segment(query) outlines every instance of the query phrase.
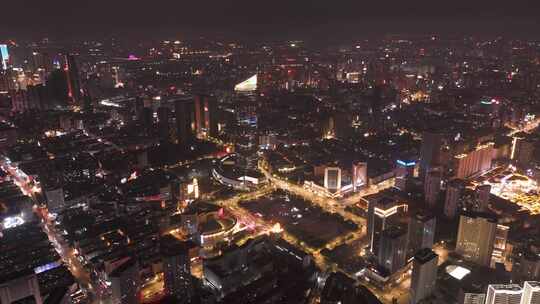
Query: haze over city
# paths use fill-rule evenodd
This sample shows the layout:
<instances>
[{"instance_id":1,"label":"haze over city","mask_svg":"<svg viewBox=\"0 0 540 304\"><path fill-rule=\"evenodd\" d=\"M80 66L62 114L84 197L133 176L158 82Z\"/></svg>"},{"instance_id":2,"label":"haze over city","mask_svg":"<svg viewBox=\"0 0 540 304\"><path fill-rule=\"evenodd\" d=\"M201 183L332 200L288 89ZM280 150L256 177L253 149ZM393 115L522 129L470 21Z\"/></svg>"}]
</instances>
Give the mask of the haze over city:
<instances>
[{"instance_id":1,"label":"haze over city","mask_svg":"<svg viewBox=\"0 0 540 304\"><path fill-rule=\"evenodd\" d=\"M4 2L0 22L0 304L414 304L540 304L540 1L418 1L410 2L342 1L122 1L21 1Z\"/></svg>"}]
</instances>

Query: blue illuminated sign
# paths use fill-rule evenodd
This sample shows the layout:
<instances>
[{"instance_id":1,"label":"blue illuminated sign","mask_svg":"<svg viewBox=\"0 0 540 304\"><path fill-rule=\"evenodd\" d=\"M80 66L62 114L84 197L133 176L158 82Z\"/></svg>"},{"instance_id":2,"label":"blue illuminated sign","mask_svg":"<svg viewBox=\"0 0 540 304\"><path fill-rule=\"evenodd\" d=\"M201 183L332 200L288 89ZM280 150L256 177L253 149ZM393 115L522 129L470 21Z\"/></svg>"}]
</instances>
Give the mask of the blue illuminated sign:
<instances>
[{"instance_id":1,"label":"blue illuminated sign","mask_svg":"<svg viewBox=\"0 0 540 304\"><path fill-rule=\"evenodd\" d=\"M416 164L417 163L413 161L407 162L401 160L397 160L397 163L402 166L410 167L411 166L415 166Z\"/></svg>"},{"instance_id":2,"label":"blue illuminated sign","mask_svg":"<svg viewBox=\"0 0 540 304\"><path fill-rule=\"evenodd\" d=\"M7 69L7 63L9 60L9 55L8 48L6 44L0 44L0 55L2 59L2 66L4 70Z\"/></svg>"},{"instance_id":3,"label":"blue illuminated sign","mask_svg":"<svg viewBox=\"0 0 540 304\"><path fill-rule=\"evenodd\" d=\"M56 261L54 262L53 262L34 268L34 272L35 274L39 274L56 268L60 266L62 262Z\"/></svg>"}]
</instances>

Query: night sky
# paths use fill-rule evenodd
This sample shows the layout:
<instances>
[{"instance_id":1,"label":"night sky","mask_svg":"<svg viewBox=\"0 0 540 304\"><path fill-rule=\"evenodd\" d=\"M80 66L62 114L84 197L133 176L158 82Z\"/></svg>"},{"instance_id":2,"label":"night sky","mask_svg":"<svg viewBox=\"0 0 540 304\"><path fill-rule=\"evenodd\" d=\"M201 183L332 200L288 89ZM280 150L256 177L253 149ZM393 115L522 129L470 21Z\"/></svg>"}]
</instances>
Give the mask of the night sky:
<instances>
[{"instance_id":1,"label":"night sky","mask_svg":"<svg viewBox=\"0 0 540 304\"><path fill-rule=\"evenodd\" d=\"M341 34L366 34L414 32L423 33L433 32L496 33L519 35L535 35L540 33L540 0L511 1L459 0L452 1L396 0L363 1L359 0L287 0L262 1L258 0L232 0L224 1L198 0L194 1L176 0L106 0L48 0L25 0L7 1L1 5L4 13L0 19L0 35L16 35L20 33L79 34L96 34L126 31L143 33L204 31L243 35L270 35L307 33L314 35L331 35L337 28Z\"/></svg>"}]
</instances>

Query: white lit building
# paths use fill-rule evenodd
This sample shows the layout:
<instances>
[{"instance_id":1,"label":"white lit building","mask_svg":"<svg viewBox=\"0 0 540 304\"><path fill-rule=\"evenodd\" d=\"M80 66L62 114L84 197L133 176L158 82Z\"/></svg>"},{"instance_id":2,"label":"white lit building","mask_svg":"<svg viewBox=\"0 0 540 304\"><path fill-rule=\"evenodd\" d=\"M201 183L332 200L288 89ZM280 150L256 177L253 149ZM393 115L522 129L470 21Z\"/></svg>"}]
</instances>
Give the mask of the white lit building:
<instances>
[{"instance_id":1,"label":"white lit building","mask_svg":"<svg viewBox=\"0 0 540 304\"><path fill-rule=\"evenodd\" d=\"M521 300L523 291L519 285L515 284L497 284L495 285L489 285L488 287L485 304L522 304Z\"/></svg>"}]
</instances>

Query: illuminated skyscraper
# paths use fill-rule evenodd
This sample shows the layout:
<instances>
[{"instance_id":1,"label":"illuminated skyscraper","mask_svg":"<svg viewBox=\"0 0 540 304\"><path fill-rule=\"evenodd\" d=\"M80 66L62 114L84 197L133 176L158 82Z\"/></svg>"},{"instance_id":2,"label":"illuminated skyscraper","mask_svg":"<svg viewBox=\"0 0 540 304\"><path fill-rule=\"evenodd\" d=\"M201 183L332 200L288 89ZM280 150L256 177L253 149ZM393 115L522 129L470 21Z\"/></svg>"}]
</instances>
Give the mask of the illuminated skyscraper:
<instances>
[{"instance_id":1,"label":"illuminated skyscraper","mask_svg":"<svg viewBox=\"0 0 540 304\"><path fill-rule=\"evenodd\" d=\"M493 215L482 213L476 213L471 212L461 214L455 251L462 256L466 260L481 265L489 267L491 262L497 228L497 220Z\"/></svg>"},{"instance_id":2,"label":"illuminated skyscraper","mask_svg":"<svg viewBox=\"0 0 540 304\"><path fill-rule=\"evenodd\" d=\"M502 285L499 284L495 285L489 285L488 287L485 304L520 304L522 296L522 289L519 285L515 284Z\"/></svg>"},{"instance_id":3,"label":"illuminated skyscraper","mask_svg":"<svg viewBox=\"0 0 540 304\"><path fill-rule=\"evenodd\" d=\"M352 165L352 180L353 190L354 192L358 191L359 188L364 187L368 185L367 164L366 162L359 162Z\"/></svg>"},{"instance_id":4,"label":"illuminated skyscraper","mask_svg":"<svg viewBox=\"0 0 540 304\"><path fill-rule=\"evenodd\" d=\"M396 187L404 192L409 182L414 176L415 169L417 164L416 161L399 159L396 162L395 174L396 176Z\"/></svg>"},{"instance_id":5,"label":"illuminated skyscraper","mask_svg":"<svg viewBox=\"0 0 540 304\"><path fill-rule=\"evenodd\" d=\"M498 224L497 226L493 249L492 258L492 263L504 263L506 259L506 250L508 235L509 227L504 225Z\"/></svg>"},{"instance_id":6,"label":"illuminated skyscraper","mask_svg":"<svg viewBox=\"0 0 540 304\"><path fill-rule=\"evenodd\" d=\"M379 250L380 236L382 231L394 225L399 224L399 221L408 210L408 206L405 202L400 202L390 197L382 196L378 194L373 195L368 197L368 224L367 231L370 244L370 249L373 254L378 254Z\"/></svg>"},{"instance_id":7,"label":"illuminated skyscraper","mask_svg":"<svg viewBox=\"0 0 540 304\"><path fill-rule=\"evenodd\" d=\"M341 189L341 169L337 167L327 167L326 169L325 167L324 186L325 188L331 191L337 191Z\"/></svg>"},{"instance_id":8,"label":"illuminated skyscraper","mask_svg":"<svg viewBox=\"0 0 540 304\"><path fill-rule=\"evenodd\" d=\"M218 116L217 101L215 97L210 95L199 94L195 96L195 125L197 134L199 138L213 137L217 136L218 132Z\"/></svg>"},{"instance_id":9,"label":"illuminated skyscraper","mask_svg":"<svg viewBox=\"0 0 540 304\"><path fill-rule=\"evenodd\" d=\"M455 163L455 177L462 179L467 178L476 174L486 171L491 168L494 151L494 143L490 142L482 145L477 146L475 149L468 153L456 155L454 159Z\"/></svg>"},{"instance_id":10,"label":"illuminated skyscraper","mask_svg":"<svg viewBox=\"0 0 540 304\"><path fill-rule=\"evenodd\" d=\"M68 90L68 96L73 104L77 104L82 102L82 97L79 72L76 61L74 56L70 54L67 54L65 59L66 61L65 70L67 78Z\"/></svg>"},{"instance_id":11,"label":"illuminated skyscraper","mask_svg":"<svg viewBox=\"0 0 540 304\"><path fill-rule=\"evenodd\" d=\"M434 292L437 278L438 255L434 253L431 249L425 248L416 253L413 260L410 291L411 299L410 303L415 304L429 296Z\"/></svg>"}]
</instances>

